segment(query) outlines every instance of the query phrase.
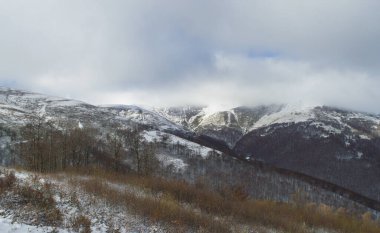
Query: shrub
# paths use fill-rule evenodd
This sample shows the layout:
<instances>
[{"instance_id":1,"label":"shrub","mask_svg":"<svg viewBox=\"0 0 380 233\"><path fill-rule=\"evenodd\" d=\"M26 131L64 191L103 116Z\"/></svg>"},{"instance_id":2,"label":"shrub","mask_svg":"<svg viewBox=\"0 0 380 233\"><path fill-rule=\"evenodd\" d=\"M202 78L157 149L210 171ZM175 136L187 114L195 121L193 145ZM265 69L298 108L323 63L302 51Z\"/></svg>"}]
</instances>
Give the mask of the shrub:
<instances>
[{"instance_id":1,"label":"shrub","mask_svg":"<svg viewBox=\"0 0 380 233\"><path fill-rule=\"evenodd\" d=\"M0 178L0 193L4 192L4 191L9 189L10 188L15 184L16 180L16 178L14 172L7 172L6 174L5 172L5 176Z\"/></svg>"},{"instance_id":2,"label":"shrub","mask_svg":"<svg viewBox=\"0 0 380 233\"><path fill-rule=\"evenodd\" d=\"M138 196L134 194L113 189L106 183L98 180L100 179L98 178L83 181L79 180L75 183L71 183L74 185L79 185L87 192L105 199L115 205L123 205L135 213L148 218L154 221L162 221L171 223L171 225L184 226L194 229L202 228L207 230L207 232L215 232L219 233L230 232L229 226L225 223L215 220L210 216L195 212L194 210L185 208L176 200L169 195L162 195L160 198L147 196Z\"/></svg>"},{"instance_id":3,"label":"shrub","mask_svg":"<svg viewBox=\"0 0 380 233\"><path fill-rule=\"evenodd\" d=\"M81 215L74 217L72 220L71 226L72 228L75 232L86 233L91 233L91 222L89 218L83 215Z\"/></svg>"},{"instance_id":4,"label":"shrub","mask_svg":"<svg viewBox=\"0 0 380 233\"><path fill-rule=\"evenodd\" d=\"M249 199L243 187L237 186L229 188L224 186L217 192L211 190L204 182L198 181L194 186L184 181L172 180L155 177L139 177L131 175L122 175L98 170L91 173L94 178L81 184L84 190L107 199L113 203L125 205L136 213L156 221L160 220L168 222L177 227L188 226L203 229L207 232L230 232L227 222L215 221L215 217L223 221L228 219L235 223L264 226L288 232L297 233L309 232L313 228L322 228L334 230L343 233L380 233L380 226L367 216L362 220L351 215L341 208L337 210L329 206L321 204L307 203L301 192L297 192L293 197L294 203L284 203L267 200L253 200ZM154 196L160 198L137 197L129 193L119 193L107 186L107 181L116 182L139 187L146 191L150 191ZM190 208L183 208L184 203L189 204ZM208 226L215 224L214 230ZM222 229L215 230L218 226ZM203 220L198 219L203 216Z\"/></svg>"},{"instance_id":5,"label":"shrub","mask_svg":"<svg viewBox=\"0 0 380 233\"><path fill-rule=\"evenodd\" d=\"M53 226L59 226L62 221L62 214L58 208L56 207L56 203L53 197L51 188L51 184L47 183L40 187L35 184L32 186L27 185L25 186L17 186L15 189L15 193L19 195L24 203L23 204L32 206L35 210L38 215L38 223L41 224Z\"/></svg>"}]
</instances>

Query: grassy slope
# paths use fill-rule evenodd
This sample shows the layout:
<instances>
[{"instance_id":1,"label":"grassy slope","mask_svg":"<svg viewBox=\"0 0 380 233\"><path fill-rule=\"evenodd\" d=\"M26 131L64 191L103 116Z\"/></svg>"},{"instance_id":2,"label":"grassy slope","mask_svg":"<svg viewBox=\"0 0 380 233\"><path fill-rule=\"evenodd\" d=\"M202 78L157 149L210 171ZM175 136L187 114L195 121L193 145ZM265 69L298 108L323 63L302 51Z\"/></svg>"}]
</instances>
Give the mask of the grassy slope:
<instances>
[{"instance_id":1,"label":"grassy slope","mask_svg":"<svg viewBox=\"0 0 380 233\"><path fill-rule=\"evenodd\" d=\"M18 209L25 210L25 206L29 206L28 213L23 213L18 210L12 211L12 216L19 216L14 220L36 225L45 225L53 227L70 229L74 231L100 231L110 229L114 231L126 232L136 230L139 226L143 232L150 231L152 227L157 227L156 231L167 232L186 232L190 229L197 232L249 232L253 230L257 232L290 232L294 233L315 232L325 228L325 232L376 233L380 232L380 226L366 215L359 219L349 215L343 209L335 210L327 206L319 206L308 203L287 204L260 200L250 200L240 187L233 189L225 189L218 193L211 191L202 183L191 185L184 182L174 181L151 177L140 177L108 172L101 170L74 171L61 173L38 175L31 173L19 172L14 179L10 173L4 172L0 182L1 205L6 204L5 199L11 196L18 197L11 199L19 204ZM46 216L37 215L35 223L25 216L31 216L30 212L41 213L50 213Z\"/></svg>"}]
</instances>

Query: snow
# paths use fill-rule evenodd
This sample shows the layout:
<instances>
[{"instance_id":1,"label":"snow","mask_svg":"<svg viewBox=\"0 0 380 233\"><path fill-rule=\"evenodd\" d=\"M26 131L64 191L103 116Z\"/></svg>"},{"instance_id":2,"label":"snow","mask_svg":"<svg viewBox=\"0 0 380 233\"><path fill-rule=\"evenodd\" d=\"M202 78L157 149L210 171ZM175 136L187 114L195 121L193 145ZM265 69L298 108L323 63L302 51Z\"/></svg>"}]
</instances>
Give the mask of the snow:
<instances>
[{"instance_id":1,"label":"snow","mask_svg":"<svg viewBox=\"0 0 380 233\"><path fill-rule=\"evenodd\" d=\"M169 155L163 154L158 154L157 157L158 160L163 163L164 166L166 167L170 165L171 165L175 168L176 172L185 170L185 168L189 165L185 163L183 163L185 162L181 159L173 157Z\"/></svg>"},{"instance_id":2,"label":"snow","mask_svg":"<svg viewBox=\"0 0 380 233\"><path fill-rule=\"evenodd\" d=\"M359 135L359 138L365 140L371 140L371 138L369 136L365 135Z\"/></svg>"},{"instance_id":3,"label":"snow","mask_svg":"<svg viewBox=\"0 0 380 233\"><path fill-rule=\"evenodd\" d=\"M56 107L62 107L69 106L67 107L73 106L77 106L85 103L78 101L74 100L70 100L60 99L62 100L57 100L51 103L50 105Z\"/></svg>"},{"instance_id":4,"label":"snow","mask_svg":"<svg viewBox=\"0 0 380 233\"><path fill-rule=\"evenodd\" d=\"M181 138L170 134L154 130L149 131L144 131L142 135L145 141L149 142L162 141L163 137L167 138L165 142L173 145L178 144L185 146L196 154L199 154L203 158L207 158L208 155L213 149L199 145L199 144ZM178 171L182 171L186 169L187 165L182 159L165 154L161 153L162 154L157 154L157 159L162 162L165 167L172 165ZM215 151L220 154L222 152Z\"/></svg>"},{"instance_id":5,"label":"snow","mask_svg":"<svg viewBox=\"0 0 380 233\"><path fill-rule=\"evenodd\" d=\"M155 112L150 111L133 105L106 105L102 108L109 109L113 113L119 116L121 118L119 119L135 122L140 124L144 124L156 127L157 129L164 130L172 129L177 130L182 130L181 126L175 124L164 117Z\"/></svg>"},{"instance_id":6,"label":"snow","mask_svg":"<svg viewBox=\"0 0 380 233\"><path fill-rule=\"evenodd\" d=\"M51 227L50 229L47 227L39 227L22 224L17 223L13 223L11 219L10 218L6 218L0 217L0 228L2 233L19 233L38 232L50 232L52 231ZM63 231L58 231L61 232L65 232Z\"/></svg>"},{"instance_id":7,"label":"snow","mask_svg":"<svg viewBox=\"0 0 380 233\"><path fill-rule=\"evenodd\" d=\"M187 146L187 148L191 149L191 150L195 151L200 154L203 158L207 158L209 152L213 151L213 149L203 146L202 146L198 144L181 138L176 136L173 136L171 140L173 141L171 142L179 143L179 144ZM216 151L219 153L221 152Z\"/></svg>"},{"instance_id":8,"label":"snow","mask_svg":"<svg viewBox=\"0 0 380 233\"><path fill-rule=\"evenodd\" d=\"M256 129L274 124L288 123L292 123L305 122L311 119L315 118L315 114L313 112L314 107L302 107L290 105L287 105L282 109L278 112L272 114L266 115L261 118L251 127L250 131Z\"/></svg>"},{"instance_id":9,"label":"snow","mask_svg":"<svg viewBox=\"0 0 380 233\"><path fill-rule=\"evenodd\" d=\"M144 131L143 136L146 141L149 142L159 141L160 135L162 135L160 131Z\"/></svg>"},{"instance_id":10,"label":"snow","mask_svg":"<svg viewBox=\"0 0 380 233\"><path fill-rule=\"evenodd\" d=\"M154 140L161 141L160 137L165 135L167 138L167 143L176 144L180 144L195 152L205 158L208 156L209 152L213 151L213 149L209 148L193 142L187 140L174 135L153 130L154 131L145 131L142 135L145 139L145 140L149 142L153 142ZM216 152L221 154L221 152L217 151Z\"/></svg>"},{"instance_id":11,"label":"snow","mask_svg":"<svg viewBox=\"0 0 380 233\"><path fill-rule=\"evenodd\" d=\"M16 170L15 174L16 178L22 180L26 180L29 176L29 174L25 172L17 172Z\"/></svg>"},{"instance_id":12,"label":"snow","mask_svg":"<svg viewBox=\"0 0 380 233\"><path fill-rule=\"evenodd\" d=\"M202 120L198 126L212 125L217 126L225 126L229 123L225 121L224 114L222 112L218 112L211 115L206 115L202 117Z\"/></svg>"},{"instance_id":13,"label":"snow","mask_svg":"<svg viewBox=\"0 0 380 233\"><path fill-rule=\"evenodd\" d=\"M330 125L327 125L321 122L314 122L309 125L316 126L317 128L321 128L325 131L329 133L338 134L342 133L342 130L340 129L338 129ZM327 134L326 136L328 137Z\"/></svg>"},{"instance_id":14,"label":"snow","mask_svg":"<svg viewBox=\"0 0 380 233\"><path fill-rule=\"evenodd\" d=\"M355 119L355 118L364 120L372 122L377 125L380 125L380 118L378 117L373 116L371 115L360 113L352 113L349 115L349 119Z\"/></svg>"},{"instance_id":15,"label":"snow","mask_svg":"<svg viewBox=\"0 0 380 233\"><path fill-rule=\"evenodd\" d=\"M39 227L23 224L18 223L14 223L11 218L7 217L5 218L0 216L0 228L2 233L27 233L31 232L36 233L40 233L53 232L54 228L50 227ZM68 231L62 229L58 229L56 230L60 233L68 233ZM0 212L1 214L1 209Z\"/></svg>"},{"instance_id":16,"label":"snow","mask_svg":"<svg viewBox=\"0 0 380 233\"><path fill-rule=\"evenodd\" d=\"M0 108L1 110L10 111L15 111L26 112L30 112L24 109L13 105L5 104L0 104Z\"/></svg>"},{"instance_id":17,"label":"snow","mask_svg":"<svg viewBox=\"0 0 380 233\"><path fill-rule=\"evenodd\" d=\"M202 109L202 113L203 112L205 117L207 117L215 114L221 112L225 111L229 111L235 106L223 104L219 104L221 105L210 105L207 107Z\"/></svg>"},{"instance_id":18,"label":"snow","mask_svg":"<svg viewBox=\"0 0 380 233\"><path fill-rule=\"evenodd\" d=\"M65 174L45 175L5 168L0 168L4 171L14 171L19 186L32 185L33 188L40 189L44 183L51 183L57 208L59 209L63 216L62 228L29 225L22 222L20 215L28 215L28 212L23 212L24 208L8 209L2 209L0 206L0 233L25 233L34 232L39 233L56 232L63 233L74 232L70 227L72 217L82 215L88 217L91 222L91 228L92 232L97 233L109 232L110 227L120 228L120 233L135 232L165 232L159 224L154 224L146 222L146 218L130 213L127 207L123 206L113 206L105 200L94 196L82 190L79 186L74 183L69 183L75 180L88 179L92 179L91 177L81 176L68 176ZM104 180L111 188L120 192L128 192L136 196L153 195L139 187L121 183L115 183ZM6 196L2 196L3 200L7 200L12 202L14 194L10 193ZM73 195L77 202L73 201Z\"/></svg>"},{"instance_id":19,"label":"snow","mask_svg":"<svg viewBox=\"0 0 380 233\"><path fill-rule=\"evenodd\" d=\"M44 103L42 107L41 108L38 113L40 117L41 116L44 116L46 113L46 109L47 103Z\"/></svg>"},{"instance_id":20,"label":"snow","mask_svg":"<svg viewBox=\"0 0 380 233\"><path fill-rule=\"evenodd\" d=\"M26 224L15 222L12 215L5 216L6 211L2 209L0 209L0 229L2 233L27 233L31 232L40 233L53 232L53 230L55 230L60 233L64 233L68 232L67 230L54 228L53 227L39 226L34 226ZM29 181L32 177L30 173L28 172L23 172L17 171L13 169L7 169L5 170L12 171L15 173L15 177L22 183ZM42 178L41 181L43 180Z\"/></svg>"}]
</instances>

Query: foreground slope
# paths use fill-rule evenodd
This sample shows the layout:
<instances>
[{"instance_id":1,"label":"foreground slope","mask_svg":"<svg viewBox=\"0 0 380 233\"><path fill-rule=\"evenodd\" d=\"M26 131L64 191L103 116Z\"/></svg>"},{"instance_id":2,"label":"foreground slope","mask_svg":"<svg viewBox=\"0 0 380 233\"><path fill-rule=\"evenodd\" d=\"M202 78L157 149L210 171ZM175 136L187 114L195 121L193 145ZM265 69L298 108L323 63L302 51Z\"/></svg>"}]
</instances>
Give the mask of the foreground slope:
<instances>
[{"instance_id":1,"label":"foreground slope","mask_svg":"<svg viewBox=\"0 0 380 233\"><path fill-rule=\"evenodd\" d=\"M2 232L87 232L200 232L221 233L244 232L273 233L379 233L379 225L370 219L368 214L363 215L363 220L348 215L342 209L337 210L325 205L310 204L306 205L301 202L294 204L279 203L271 201L247 199L239 193L231 191L215 192L204 186L196 186L184 182L152 177L137 177L131 174L123 174L95 169L89 169L49 174L42 174L4 168L0 168L0 225Z\"/></svg>"}]
</instances>

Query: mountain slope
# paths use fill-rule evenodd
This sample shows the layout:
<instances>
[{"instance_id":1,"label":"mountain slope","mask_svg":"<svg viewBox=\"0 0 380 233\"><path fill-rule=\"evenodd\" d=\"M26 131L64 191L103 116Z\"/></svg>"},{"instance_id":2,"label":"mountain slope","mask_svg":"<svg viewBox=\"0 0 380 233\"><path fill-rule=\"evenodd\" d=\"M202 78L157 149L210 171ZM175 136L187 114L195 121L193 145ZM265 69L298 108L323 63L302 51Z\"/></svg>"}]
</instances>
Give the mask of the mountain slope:
<instances>
[{"instance_id":1,"label":"mountain slope","mask_svg":"<svg viewBox=\"0 0 380 233\"><path fill-rule=\"evenodd\" d=\"M164 116L172 121L180 124L187 129L201 135L205 135L219 140L223 140L231 149L234 145L259 119L267 114L271 114L280 111L283 106L281 105L268 105L270 106L246 107L237 107L232 109L221 111L215 111L211 110L206 107L182 107L162 108L164 109L157 108L153 110L157 113Z\"/></svg>"},{"instance_id":2,"label":"mountain slope","mask_svg":"<svg viewBox=\"0 0 380 233\"><path fill-rule=\"evenodd\" d=\"M161 154L160 159L165 162L170 161L180 169L185 168L192 160L191 155L200 155L205 158L216 149L250 162L258 161L262 163L304 174L321 179L354 191L358 193L380 201L380 116L328 107L314 107L302 108L284 105L275 105L252 107L239 107L228 110L210 112L208 108L200 107L152 108L148 109L136 106L115 105L111 106L96 106L73 100L5 88L0 88L0 122L4 128L15 128L28 122L31 118L39 116L56 123L69 119L77 123L78 127L89 126L97 128L104 132L110 132L116 127L129 128L138 125L145 129L144 136L147 140L162 140L169 137L168 143L170 148L189 147L189 158L184 158L177 148L174 152ZM7 163L6 156L9 151L5 146L11 139L5 134L0 139L3 148L0 155L3 163ZM205 169L195 168L203 173Z\"/></svg>"},{"instance_id":3,"label":"mountain slope","mask_svg":"<svg viewBox=\"0 0 380 233\"><path fill-rule=\"evenodd\" d=\"M250 160L259 160L269 164L317 177L364 194L380 201L380 158L379 117L359 113L355 113L327 107L318 107L299 114L303 120L297 121L287 121L285 117L277 119L269 124L262 124L248 133L235 145L234 150L237 154Z\"/></svg>"},{"instance_id":4,"label":"mountain slope","mask_svg":"<svg viewBox=\"0 0 380 233\"><path fill-rule=\"evenodd\" d=\"M69 119L74 119L83 124L104 126L117 124L127 126L131 126L135 124L140 125L147 125L154 129L165 130L180 130L183 128L169 121L165 118L155 113L136 106L95 106L79 101L57 97L48 96L30 92L5 88L0 88L0 122L15 125L23 124L33 117L39 116L54 121Z\"/></svg>"},{"instance_id":5,"label":"mountain slope","mask_svg":"<svg viewBox=\"0 0 380 233\"><path fill-rule=\"evenodd\" d=\"M234 151L236 155L248 161L260 161L266 164L295 171L328 181L363 194L374 199L380 200L380 116L376 115L339 109L330 107L301 107L285 105L272 105L270 106L248 107L240 107L229 110L210 113L198 108L192 115L185 117L181 115L171 115L172 118L178 117L187 120L183 126L199 135L204 135L223 142ZM167 115L173 111L167 111Z\"/></svg>"}]
</instances>

